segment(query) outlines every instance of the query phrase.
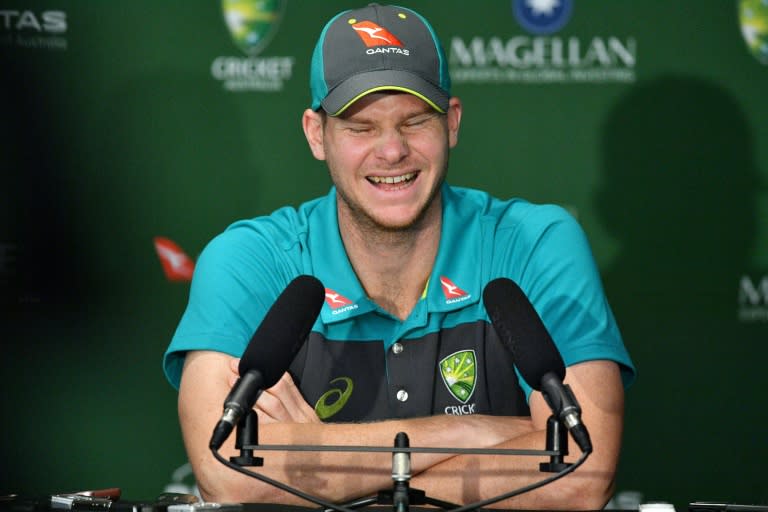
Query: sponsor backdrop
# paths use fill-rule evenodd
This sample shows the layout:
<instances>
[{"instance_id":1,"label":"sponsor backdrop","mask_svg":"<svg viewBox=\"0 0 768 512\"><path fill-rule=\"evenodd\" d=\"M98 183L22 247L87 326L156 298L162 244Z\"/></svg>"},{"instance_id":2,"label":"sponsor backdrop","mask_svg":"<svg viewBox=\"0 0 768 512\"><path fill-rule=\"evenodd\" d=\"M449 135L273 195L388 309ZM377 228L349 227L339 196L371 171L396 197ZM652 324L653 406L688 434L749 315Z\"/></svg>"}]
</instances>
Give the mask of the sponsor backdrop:
<instances>
[{"instance_id":1,"label":"sponsor backdrop","mask_svg":"<svg viewBox=\"0 0 768 512\"><path fill-rule=\"evenodd\" d=\"M176 394L161 376L161 356L184 307L194 261L208 240L235 219L259 215L325 193L330 184L323 165L313 160L300 132L300 113L309 102L308 69L311 50L324 20L349 4L338 1L155 1L1 0L0 5L0 301L0 321L3 429L0 459L0 492L42 493L119 486L127 497L144 498L193 487L176 419ZM564 205L579 219L591 240L611 302L641 376L628 395L624 446L614 506L631 507L640 501L669 500L681 508L691 499L768 503L765 372L768 344L768 9L765 0L592 1L586 0L412 1L411 5L434 22L450 60L455 92L465 103L461 142L451 156L451 183L487 189L501 197L517 196Z\"/></svg>"}]
</instances>

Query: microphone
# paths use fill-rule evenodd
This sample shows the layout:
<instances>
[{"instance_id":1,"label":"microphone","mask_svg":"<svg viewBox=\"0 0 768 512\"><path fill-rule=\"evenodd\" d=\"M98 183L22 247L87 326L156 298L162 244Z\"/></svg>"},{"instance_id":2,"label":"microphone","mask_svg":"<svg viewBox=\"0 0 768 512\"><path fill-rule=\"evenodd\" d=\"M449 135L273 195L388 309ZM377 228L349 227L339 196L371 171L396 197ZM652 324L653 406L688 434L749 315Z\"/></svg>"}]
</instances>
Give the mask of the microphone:
<instances>
[{"instance_id":1,"label":"microphone","mask_svg":"<svg viewBox=\"0 0 768 512\"><path fill-rule=\"evenodd\" d=\"M566 372L563 360L544 324L531 303L518 285L508 278L498 278L488 283L483 292L484 304L496 332L505 348L511 352L516 366L522 376L532 388L541 392L552 411L564 423L583 453L591 453L592 446L588 431L581 420L581 409L569 386L563 384Z\"/></svg>"},{"instance_id":2,"label":"microphone","mask_svg":"<svg viewBox=\"0 0 768 512\"><path fill-rule=\"evenodd\" d=\"M251 339L239 363L240 377L224 401L224 411L213 432L209 445L211 449L218 450L244 415L252 409L261 391L273 386L287 370L307 337L319 313L325 298L324 287L317 278L307 275L301 275L292 281L278 297L267 313Z\"/></svg>"},{"instance_id":3,"label":"microphone","mask_svg":"<svg viewBox=\"0 0 768 512\"><path fill-rule=\"evenodd\" d=\"M407 512L409 509L409 483L411 476L411 467L410 452L397 451L397 448L409 448L409 439L406 433L400 432L396 434L392 459L393 499L394 512Z\"/></svg>"}]
</instances>

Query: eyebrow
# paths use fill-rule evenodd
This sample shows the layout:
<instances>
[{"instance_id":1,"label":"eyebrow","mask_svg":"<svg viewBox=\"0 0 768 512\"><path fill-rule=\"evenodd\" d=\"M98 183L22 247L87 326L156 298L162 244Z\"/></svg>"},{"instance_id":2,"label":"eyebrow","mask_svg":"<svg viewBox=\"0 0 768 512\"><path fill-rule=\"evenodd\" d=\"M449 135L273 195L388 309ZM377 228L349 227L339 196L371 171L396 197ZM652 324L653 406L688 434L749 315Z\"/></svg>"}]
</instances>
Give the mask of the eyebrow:
<instances>
[{"instance_id":1,"label":"eyebrow","mask_svg":"<svg viewBox=\"0 0 768 512\"><path fill-rule=\"evenodd\" d=\"M370 123L375 121L375 116L368 116L359 112L347 117L340 116L336 118L347 123L363 124ZM426 108L412 110L404 114L401 118L399 122L404 122L420 116L435 114L439 115L440 113L425 105Z\"/></svg>"}]
</instances>

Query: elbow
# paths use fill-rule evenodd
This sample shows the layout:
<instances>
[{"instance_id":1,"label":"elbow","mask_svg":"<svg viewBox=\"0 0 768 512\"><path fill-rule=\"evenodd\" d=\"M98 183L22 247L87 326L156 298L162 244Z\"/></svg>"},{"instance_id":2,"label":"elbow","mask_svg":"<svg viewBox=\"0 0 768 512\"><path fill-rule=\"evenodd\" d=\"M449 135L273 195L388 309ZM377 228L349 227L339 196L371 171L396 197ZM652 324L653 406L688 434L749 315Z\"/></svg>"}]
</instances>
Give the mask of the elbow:
<instances>
[{"instance_id":1,"label":"elbow","mask_svg":"<svg viewBox=\"0 0 768 512\"><path fill-rule=\"evenodd\" d=\"M220 503L286 503L286 494L273 487L255 479L249 478L233 471L221 465L210 462L194 468L194 472L198 489L203 502Z\"/></svg>"},{"instance_id":2,"label":"elbow","mask_svg":"<svg viewBox=\"0 0 768 512\"><path fill-rule=\"evenodd\" d=\"M204 466L196 468L194 472L198 489L201 497L204 502L219 503L240 503L244 502L243 498L238 491L238 486L233 482L223 477L222 470Z\"/></svg>"},{"instance_id":3,"label":"elbow","mask_svg":"<svg viewBox=\"0 0 768 512\"><path fill-rule=\"evenodd\" d=\"M606 475L593 475L588 478L578 478L578 480L567 486L564 493L560 495L556 508L572 510L602 510L612 497L615 487L615 481L612 474L610 477Z\"/></svg>"}]
</instances>

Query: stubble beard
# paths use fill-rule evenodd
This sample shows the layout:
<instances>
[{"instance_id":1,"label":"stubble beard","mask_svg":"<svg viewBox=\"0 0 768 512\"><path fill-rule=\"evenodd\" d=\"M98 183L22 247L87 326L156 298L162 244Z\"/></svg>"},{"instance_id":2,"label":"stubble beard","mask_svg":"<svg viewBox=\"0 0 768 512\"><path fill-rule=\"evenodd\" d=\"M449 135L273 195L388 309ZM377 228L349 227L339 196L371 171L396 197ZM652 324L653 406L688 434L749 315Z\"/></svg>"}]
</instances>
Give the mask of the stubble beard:
<instances>
[{"instance_id":1,"label":"stubble beard","mask_svg":"<svg viewBox=\"0 0 768 512\"><path fill-rule=\"evenodd\" d=\"M358 232L362 237L372 242L390 243L407 240L422 230L430 226L432 216L437 215L439 220L442 213L441 203L436 202L447 176L448 159L446 155L445 166L438 181L422 207L413 219L405 224L394 225L381 223L367 213L363 207L353 201L337 186L338 205L340 221L344 218L346 224ZM441 211L435 212L431 210L437 207Z\"/></svg>"}]
</instances>

